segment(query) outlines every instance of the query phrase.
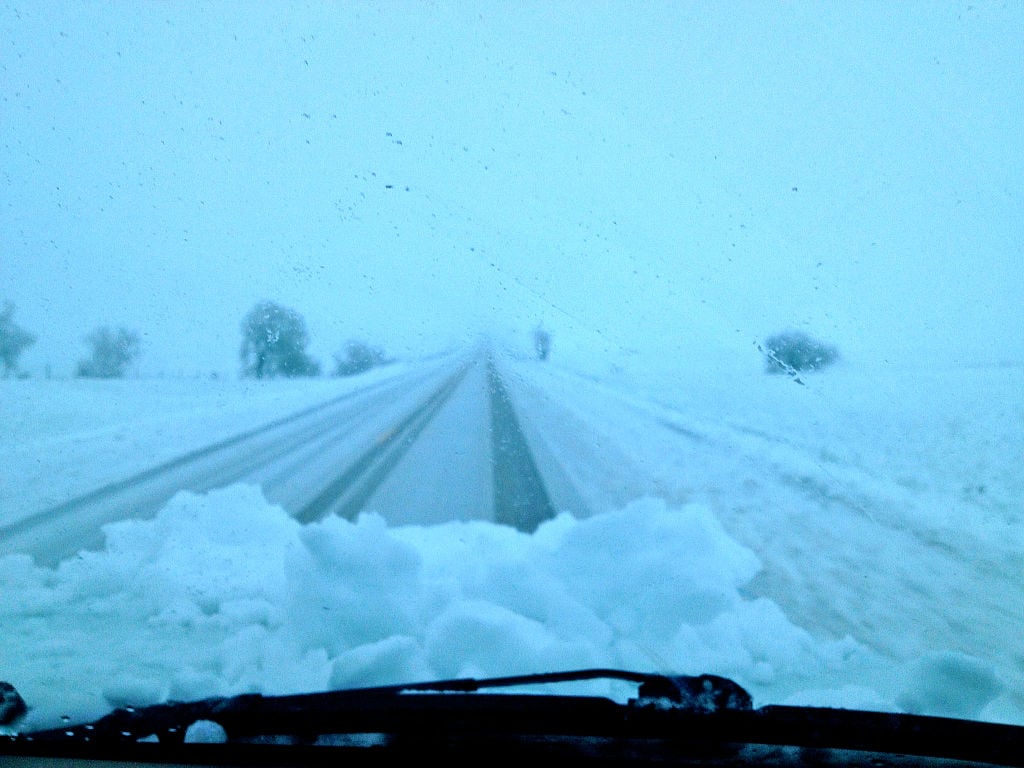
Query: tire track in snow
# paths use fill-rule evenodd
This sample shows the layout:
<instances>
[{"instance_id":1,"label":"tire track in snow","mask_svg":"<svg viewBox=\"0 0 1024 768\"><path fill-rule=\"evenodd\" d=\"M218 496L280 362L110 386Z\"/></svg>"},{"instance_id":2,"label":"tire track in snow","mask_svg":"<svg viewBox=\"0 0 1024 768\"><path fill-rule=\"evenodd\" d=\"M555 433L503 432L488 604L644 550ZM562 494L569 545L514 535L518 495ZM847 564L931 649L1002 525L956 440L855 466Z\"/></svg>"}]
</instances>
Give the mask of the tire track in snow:
<instances>
[{"instance_id":1,"label":"tire track in snow","mask_svg":"<svg viewBox=\"0 0 1024 768\"><path fill-rule=\"evenodd\" d=\"M495 522L513 526L525 532L533 532L543 521L553 518L556 513L523 433L513 405L493 361L487 360L487 376L490 401Z\"/></svg>"},{"instance_id":2,"label":"tire track in snow","mask_svg":"<svg viewBox=\"0 0 1024 768\"><path fill-rule=\"evenodd\" d=\"M102 543L101 525L121 519L150 517L179 490L206 491L256 475L264 468L314 441L327 441L347 433L352 427L365 422L374 409L365 406L339 422L331 419L332 409L345 409L362 401L384 405L394 402L400 392L409 392L433 374L411 375L374 383L188 453L21 519L0 529L0 556L16 552L30 552L40 564L52 565L84 548L94 547Z\"/></svg>"},{"instance_id":3,"label":"tire track in snow","mask_svg":"<svg viewBox=\"0 0 1024 768\"><path fill-rule=\"evenodd\" d=\"M362 511L438 414L450 404L460 387L469 385L467 374L474 365L481 365L485 373L481 383L486 387L486 424L466 423L461 426L465 430L483 429L489 433L492 497L488 507L475 510L475 517L511 526L525 532L533 532L540 523L556 515L529 442L522 431L517 413L495 363L485 356L466 364L395 426L380 433L374 442L327 485L319 495L295 515L300 522L308 523L334 513L351 520ZM441 443L431 446L431 453L443 455L450 446ZM452 454L451 469L458 469L459 456ZM422 481L429 482L432 478L424 476ZM433 440L444 439L435 434Z\"/></svg>"},{"instance_id":4,"label":"tire track in snow","mask_svg":"<svg viewBox=\"0 0 1024 768\"><path fill-rule=\"evenodd\" d=\"M418 407L404 418L394 427L379 433L373 444L340 474L327 484L321 492L294 515L301 523L308 523L333 513L352 520L363 508L364 504L403 457L409 448L451 396L464 378L470 366L465 363L457 373L448 379Z\"/></svg>"}]
</instances>

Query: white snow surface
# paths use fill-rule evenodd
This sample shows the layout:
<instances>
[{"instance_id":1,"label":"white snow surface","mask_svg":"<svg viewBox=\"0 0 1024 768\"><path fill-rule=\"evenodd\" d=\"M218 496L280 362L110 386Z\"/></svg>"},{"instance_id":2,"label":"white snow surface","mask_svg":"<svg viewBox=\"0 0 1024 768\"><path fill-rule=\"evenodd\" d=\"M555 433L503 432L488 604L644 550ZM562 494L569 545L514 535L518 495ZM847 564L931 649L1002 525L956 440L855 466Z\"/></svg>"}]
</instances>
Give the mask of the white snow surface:
<instances>
[{"instance_id":1,"label":"white snow surface","mask_svg":"<svg viewBox=\"0 0 1024 768\"><path fill-rule=\"evenodd\" d=\"M398 363L369 372L357 378L255 381L206 379L42 380L19 382L0 380L0 445L5 454L0 465L0 526L24 516L224 439L374 382L407 372L406 365Z\"/></svg>"},{"instance_id":2,"label":"white snow surface","mask_svg":"<svg viewBox=\"0 0 1024 768\"><path fill-rule=\"evenodd\" d=\"M1024 674L1019 648L1024 590L1024 508L1020 467L1024 449L1024 384L1020 368L859 373L843 366L798 386L786 378L738 374L725 380L696 376L684 386L617 370L590 381L558 366L522 365L515 395L520 410L538 420L547 408L585 423L606 442L576 452L553 433L547 446L579 478L590 466L595 516L580 520L565 512L530 534L481 521L394 527L369 510L352 523L335 517L303 526L266 500L257 486L235 485L203 495L180 493L152 519L105 525L106 546L44 569L22 554L0 558L0 678L13 682L32 708L21 729L96 718L113 707L249 692L278 694L465 676L478 677L601 666L731 677L751 691L757 704L792 703L915 712L1024 723ZM47 474L73 464L83 486L150 465L166 454L166 423L183 424L195 446L328 397L353 383L293 382L254 394L236 382L5 382L0 446L9 457L0 512L12 520L17 495L38 503ZM598 683L579 690L612 694L615 687Z\"/></svg>"}]
</instances>

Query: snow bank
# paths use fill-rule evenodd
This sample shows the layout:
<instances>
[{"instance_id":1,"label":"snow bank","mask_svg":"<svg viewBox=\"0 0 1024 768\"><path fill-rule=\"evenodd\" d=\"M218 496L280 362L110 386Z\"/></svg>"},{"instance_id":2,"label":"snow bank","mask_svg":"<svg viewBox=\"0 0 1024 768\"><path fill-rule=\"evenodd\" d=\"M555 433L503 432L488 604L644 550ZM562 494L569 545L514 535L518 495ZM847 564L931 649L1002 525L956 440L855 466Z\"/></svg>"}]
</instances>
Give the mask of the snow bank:
<instances>
[{"instance_id":1,"label":"snow bank","mask_svg":"<svg viewBox=\"0 0 1024 768\"><path fill-rule=\"evenodd\" d=\"M115 707L256 691L275 694L468 675L484 676L596 666L729 675L751 688L760 703L806 689L822 703L849 695L841 690L862 668L886 669L885 663L851 640L816 639L790 622L774 602L743 597L743 587L761 567L754 554L729 537L711 514L701 505L672 509L651 498L581 522L562 514L531 535L484 522L454 522L438 526L389 528L380 517L368 513L354 523L335 517L304 527L264 499L254 486L236 486L205 495L179 494L153 519L107 525L105 550L82 553L53 570L36 567L27 556L0 559L0 626L4 627L0 669L33 707L22 728L53 726L63 717L94 718ZM943 672L933 662L916 689L904 693L916 710L942 699ZM888 693L867 688L858 700L893 707ZM987 684L992 673L971 667L972 678Z\"/></svg>"}]
</instances>

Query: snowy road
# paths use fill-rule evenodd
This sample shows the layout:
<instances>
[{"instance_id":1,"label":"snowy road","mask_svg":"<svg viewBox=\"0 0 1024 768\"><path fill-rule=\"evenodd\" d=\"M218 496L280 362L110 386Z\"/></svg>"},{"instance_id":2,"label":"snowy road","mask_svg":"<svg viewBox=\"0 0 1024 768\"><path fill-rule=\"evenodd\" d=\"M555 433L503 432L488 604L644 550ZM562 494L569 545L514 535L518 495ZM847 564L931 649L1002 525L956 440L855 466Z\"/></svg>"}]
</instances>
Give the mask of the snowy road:
<instances>
[{"instance_id":1,"label":"snowy road","mask_svg":"<svg viewBox=\"0 0 1024 768\"><path fill-rule=\"evenodd\" d=\"M0 528L0 555L16 552L30 553L40 564L53 565L81 550L103 545L101 525L126 518L145 519L154 515L177 491L203 492L241 482L260 484L267 499L282 506L303 524L334 514L353 520L363 508L378 512L392 523L430 523L456 519L478 519L504 523L528 531L556 513L524 437L500 374L486 354L440 367L432 366L371 385L97 488Z\"/></svg>"}]
</instances>

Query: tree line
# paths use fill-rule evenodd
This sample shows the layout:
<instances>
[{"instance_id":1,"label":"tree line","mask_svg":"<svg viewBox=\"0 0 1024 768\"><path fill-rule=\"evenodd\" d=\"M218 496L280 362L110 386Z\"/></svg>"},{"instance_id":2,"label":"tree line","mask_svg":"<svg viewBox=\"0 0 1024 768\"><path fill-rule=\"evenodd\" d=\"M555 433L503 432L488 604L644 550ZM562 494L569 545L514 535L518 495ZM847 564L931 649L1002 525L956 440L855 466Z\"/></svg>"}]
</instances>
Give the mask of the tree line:
<instances>
[{"instance_id":1,"label":"tree line","mask_svg":"<svg viewBox=\"0 0 1024 768\"><path fill-rule=\"evenodd\" d=\"M315 377L322 374L322 365L307 352L310 336L304 318L295 310L272 301L260 301L246 314L241 325L242 341L240 352L241 372L243 376L257 379ZM838 349L799 331L789 330L769 337L756 346L763 355L766 373L794 375L831 366L839 359ZM101 326L84 338L91 353L77 363L75 374L82 378L122 378L141 354L141 337L131 329ZM3 378L25 375L19 369L20 355L37 340L37 336L14 321L15 306L7 300L0 312L0 360ZM333 376L356 375L391 361L383 350L359 340L349 339L334 356ZM541 327L534 330L534 350L541 361L547 359L550 351L550 334Z\"/></svg>"},{"instance_id":2,"label":"tree line","mask_svg":"<svg viewBox=\"0 0 1024 768\"><path fill-rule=\"evenodd\" d=\"M18 325L13 318L15 307L11 302L5 301L3 309L0 313L0 360L3 366L3 377L7 378L13 375L18 375L19 371L18 364L21 353L35 342L37 337Z\"/></svg>"},{"instance_id":3,"label":"tree line","mask_svg":"<svg viewBox=\"0 0 1024 768\"><path fill-rule=\"evenodd\" d=\"M303 316L294 310L271 301L261 301L243 318L240 356L243 376L260 379L283 377L314 377L322 374L321 364L306 352L310 337ZM100 326L83 338L90 353L77 362L75 376L81 378L123 378L143 352L140 334L132 329ZM37 336L19 325L14 319L15 306L6 300L0 314L0 361L3 378L28 376L19 368L21 354L37 341ZM391 361L382 349L351 338L334 357L333 376L347 376L359 374Z\"/></svg>"}]
</instances>

